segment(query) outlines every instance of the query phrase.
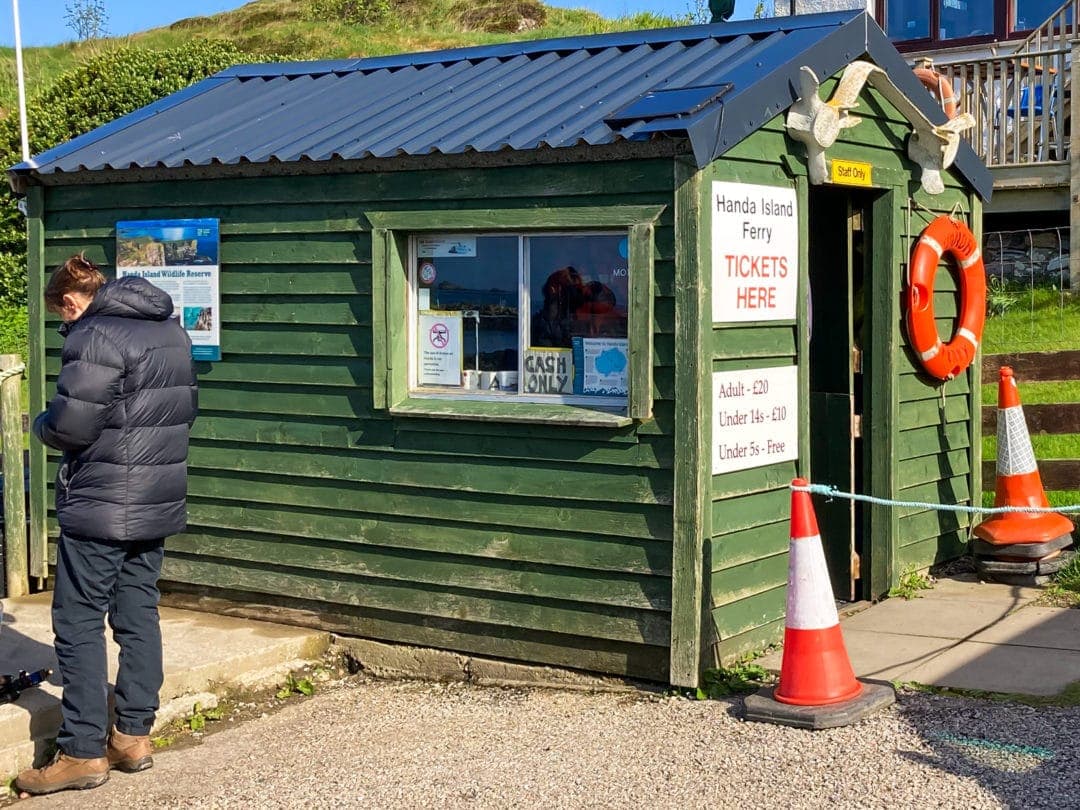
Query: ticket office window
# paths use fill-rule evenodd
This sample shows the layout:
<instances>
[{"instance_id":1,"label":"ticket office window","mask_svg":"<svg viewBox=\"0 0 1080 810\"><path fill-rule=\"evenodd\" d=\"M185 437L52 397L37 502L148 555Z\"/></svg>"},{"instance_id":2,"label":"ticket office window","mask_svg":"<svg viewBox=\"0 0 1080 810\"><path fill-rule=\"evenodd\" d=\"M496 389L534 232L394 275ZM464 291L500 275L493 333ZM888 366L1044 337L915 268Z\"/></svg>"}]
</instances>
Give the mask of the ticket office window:
<instances>
[{"instance_id":1,"label":"ticket office window","mask_svg":"<svg viewBox=\"0 0 1080 810\"><path fill-rule=\"evenodd\" d=\"M586 405L623 411L627 408L630 373L629 329L631 280L629 231L521 233L422 233L409 236L408 318L410 395L420 397Z\"/></svg>"}]
</instances>

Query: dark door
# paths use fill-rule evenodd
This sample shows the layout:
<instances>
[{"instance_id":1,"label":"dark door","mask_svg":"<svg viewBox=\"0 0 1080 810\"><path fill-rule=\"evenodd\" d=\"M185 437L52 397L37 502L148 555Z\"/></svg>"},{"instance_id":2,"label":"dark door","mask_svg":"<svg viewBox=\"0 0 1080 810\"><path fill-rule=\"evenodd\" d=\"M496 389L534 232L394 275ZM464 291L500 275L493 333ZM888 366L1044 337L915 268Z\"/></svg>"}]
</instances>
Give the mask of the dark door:
<instances>
[{"instance_id":1,"label":"dark door","mask_svg":"<svg viewBox=\"0 0 1080 810\"><path fill-rule=\"evenodd\" d=\"M813 483L833 485L846 492L862 492L867 449L861 435L861 416L863 409L864 285L866 262L870 254L870 195L826 186L811 190L809 220L810 242L810 423L811 445L810 473ZM864 537L868 535L863 508L848 499L814 500L835 597L845 601L860 598L860 555Z\"/></svg>"}]
</instances>

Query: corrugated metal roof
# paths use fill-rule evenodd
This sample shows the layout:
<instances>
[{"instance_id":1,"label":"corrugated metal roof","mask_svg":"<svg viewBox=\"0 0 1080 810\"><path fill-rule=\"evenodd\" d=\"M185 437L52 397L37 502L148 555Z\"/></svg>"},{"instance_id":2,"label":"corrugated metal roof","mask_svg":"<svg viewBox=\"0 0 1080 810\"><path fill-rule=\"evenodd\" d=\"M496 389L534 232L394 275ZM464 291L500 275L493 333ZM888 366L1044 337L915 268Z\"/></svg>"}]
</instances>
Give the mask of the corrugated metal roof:
<instances>
[{"instance_id":1,"label":"corrugated metal roof","mask_svg":"<svg viewBox=\"0 0 1080 810\"><path fill-rule=\"evenodd\" d=\"M833 75L852 60L869 54L934 121L945 119L884 35L864 12L837 13L507 44L366 59L237 66L13 167L14 175L251 163L347 160L408 155L477 153L606 144L665 136L688 137L700 166L715 159L796 100L798 67L809 64L819 76ZM991 185L988 174L968 148L956 165L986 197Z\"/></svg>"}]
</instances>

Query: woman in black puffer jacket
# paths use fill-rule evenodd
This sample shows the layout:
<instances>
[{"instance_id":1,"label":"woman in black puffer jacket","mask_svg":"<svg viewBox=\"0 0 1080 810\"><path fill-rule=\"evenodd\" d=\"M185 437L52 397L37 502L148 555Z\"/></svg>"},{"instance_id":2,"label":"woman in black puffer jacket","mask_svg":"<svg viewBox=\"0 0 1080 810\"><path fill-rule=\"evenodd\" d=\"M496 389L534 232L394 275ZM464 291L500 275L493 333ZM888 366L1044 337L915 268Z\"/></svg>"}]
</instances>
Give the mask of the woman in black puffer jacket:
<instances>
[{"instance_id":1,"label":"woman in black puffer jacket","mask_svg":"<svg viewBox=\"0 0 1080 810\"><path fill-rule=\"evenodd\" d=\"M53 608L56 653L64 688L58 758L44 768L22 772L16 783L26 793L49 793L64 789L94 787L107 780L110 767L141 771L151 765L149 735L157 709L162 670L157 587L166 536L186 528L186 473L189 433L197 411L197 389L188 337L173 315L173 302L167 294L141 278L129 277L106 283L97 266L76 255L55 272L45 292L46 305L65 321L60 331L65 337L56 395L34 422L34 434L45 444L64 453L56 479L56 505L61 534L58 543ZM105 613L122 652L115 688L116 724L110 733L107 718L107 675L104 630Z\"/></svg>"}]
</instances>

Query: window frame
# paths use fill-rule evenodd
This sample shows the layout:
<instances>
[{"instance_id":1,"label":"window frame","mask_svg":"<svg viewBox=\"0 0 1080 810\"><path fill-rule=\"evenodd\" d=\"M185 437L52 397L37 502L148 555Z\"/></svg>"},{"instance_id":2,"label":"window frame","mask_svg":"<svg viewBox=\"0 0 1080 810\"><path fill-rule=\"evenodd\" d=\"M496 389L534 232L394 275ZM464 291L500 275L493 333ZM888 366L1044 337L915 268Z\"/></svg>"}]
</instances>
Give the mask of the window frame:
<instances>
[{"instance_id":1,"label":"window frame","mask_svg":"<svg viewBox=\"0 0 1080 810\"><path fill-rule=\"evenodd\" d=\"M894 40L887 28L889 0L878 0L876 18L890 40L901 51L953 48L1020 38L1029 34L1041 25L1042 21L1030 28L1014 30L1012 21L1015 15L1015 0L993 0L993 33L981 35L942 39L936 34L940 29L940 8L941 0L929 0L930 10L930 37Z\"/></svg>"},{"instance_id":2,"label":"window frame","mask_svg":"<svg viewBox=\"0 0 1080 810\"><path fill-rule=\"evenodd\" d=\"M417 244L420 234L410 232L408 252L407 314L408 318L407 337L412 343L407 356L409 362L408 377L410 397L426 399L496 401L524 403L578 405L614 410L629 409L629 397L608 397L572 394L546 395L521 393L505 394L453 389L427 388L419 384L415 341L418 322L417 291L418 259ZM534 237L585 236L626 237L629 246L631 235L629 227L612 229L499 231L475 231L467 234L478 239L485 237L512 237L518 240L518 337L519 345L517 370L522 380L524 352L531 347L531 341L526 341L526 333L531 330L532 308L532 272L529 240ZM629 308L632 301L627 298L628 326L626 339L629 345ZM423 232L443 236L445 232ZM628 276L628 288L633 280ZM628 270L631 263L627 255Z\"/></svg>"},{"instance_id":3,"label":"window frame","mask_svg":"<svg viewBox=\"0 0 1080 810\"><path fill-rule=\"evenodd\" d=\"M654 224L668 206L662 205L584 206L569 208L526 208L466 210L370 211L366 215L371 226L373 406L400 416L515 422L544 422L609 427L626 425L652 417L653 385L652 361L654 276ZM532 402L521 396L470 398L455 394L436 396L410 391L411 340L409 331L410 275L413 271L410 250L414 236L444 233L535 235L564 232L592 233L627 231L629 284L627 340L629 365L628 394L625 406L614 409L590 403Z\"/></svg>"}]
</instances>

